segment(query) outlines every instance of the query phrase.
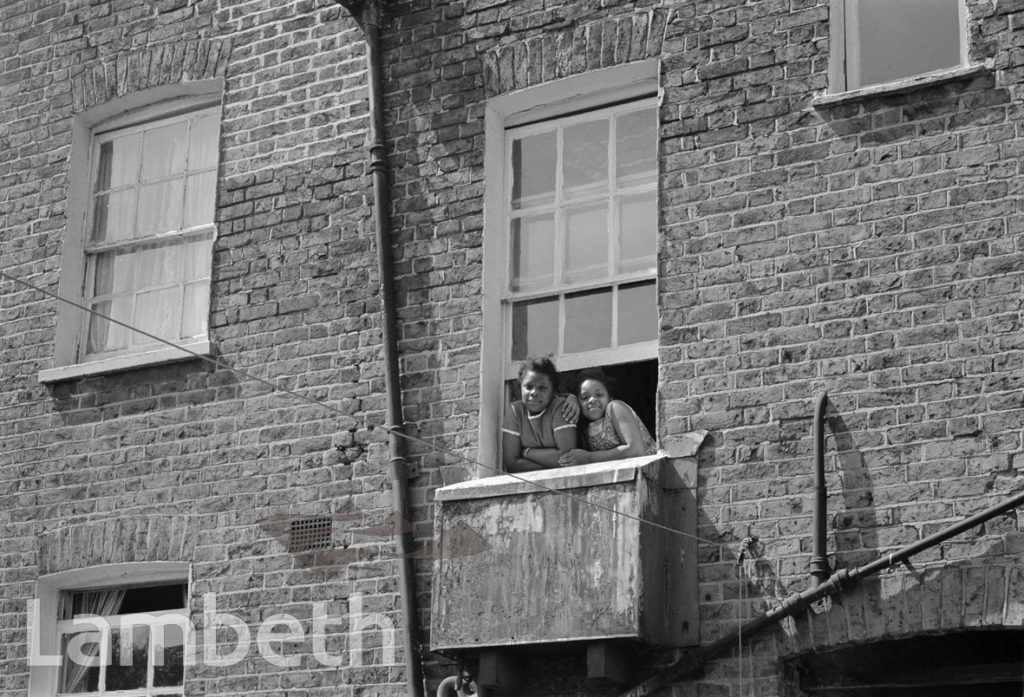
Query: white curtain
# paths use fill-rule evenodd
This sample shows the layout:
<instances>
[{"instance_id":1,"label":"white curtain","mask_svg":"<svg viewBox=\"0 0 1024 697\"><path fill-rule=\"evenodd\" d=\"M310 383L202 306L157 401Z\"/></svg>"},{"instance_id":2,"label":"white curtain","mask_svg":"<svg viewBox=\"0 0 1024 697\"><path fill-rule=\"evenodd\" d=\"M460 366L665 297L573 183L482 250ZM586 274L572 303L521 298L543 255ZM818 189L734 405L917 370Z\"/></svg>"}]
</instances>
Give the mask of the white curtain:
<instances>
[{"instance_id":1,"label":"white curtain","mask_svg":"<svg viewBox=\"0 0 1024 697\"><path fill-rule=\"evenodd\" d=\"M108 616L114 614L120 607L125 595L125 589L111 589L107 590L88 591L78 594L80 601L80 606L76 608L75 618L86 615ZM65 655L65 665L60 693L72 693L85 691L88 670L93 666L94 660L86 661L82 663L70 663ZM90 659L94 659L99 655L100 644L97 642L90 645Z\"/></svg>"}]
</instances>

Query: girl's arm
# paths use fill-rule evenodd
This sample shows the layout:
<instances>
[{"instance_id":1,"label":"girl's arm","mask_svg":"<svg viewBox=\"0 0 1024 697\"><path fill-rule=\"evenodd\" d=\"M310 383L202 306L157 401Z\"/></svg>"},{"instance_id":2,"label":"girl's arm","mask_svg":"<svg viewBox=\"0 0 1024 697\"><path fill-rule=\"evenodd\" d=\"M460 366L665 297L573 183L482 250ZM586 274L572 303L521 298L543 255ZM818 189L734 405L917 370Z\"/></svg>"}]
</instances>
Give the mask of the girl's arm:
<instances>
[{"instance_id":1,"label":"girl's arm","mask_svg":"<svg viewBox=\"0 0 1024 697\"><path fill-rule=\"evenodd\" d=\"M523 448L520 437L506 433L503 436L503 464L506 472L518 473L558 467L558 458L561 453L555 449L531 448Z\"/></svg>"},{"instance_id":2,"label":"girl's arm","mask_svg":"<svg viewBox=\"0 0 1024 697\"><path fill-rule=\"evenodd\" d=\"M560 467L559 458L564 454L576 446L576 429L572 427L556 429L554 433L557 448L522 448L521 439L511 434L503 434L503 461L506 472L521 472Z\"/></svg>"},{"instance_id":3,"label":"girl's arm","mask_svg":"<svg viewBox=\"0 0 1024 697\"><path fill-rule=\"evenodd\" d=\"M566 423L577 424L579 420L581 409L579 398L573 394L564 395L564 403L560 414Z\"/></svg>"}]
</instances>

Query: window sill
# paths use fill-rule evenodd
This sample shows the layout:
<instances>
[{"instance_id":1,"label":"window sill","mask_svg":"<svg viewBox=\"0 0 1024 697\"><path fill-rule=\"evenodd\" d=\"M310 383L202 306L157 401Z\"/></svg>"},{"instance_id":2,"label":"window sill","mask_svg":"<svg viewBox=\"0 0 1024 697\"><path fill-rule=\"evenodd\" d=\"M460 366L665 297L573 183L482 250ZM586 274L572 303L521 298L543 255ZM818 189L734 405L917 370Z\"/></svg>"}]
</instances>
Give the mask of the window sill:
<instances>
[{"instance_id":1,"label":"window sill","mask_svg":"<svg viewBox=\"0 0 1024 697\"><path fill-rule=\"evenodd\" d=\"M826 108L865 100L870 98L902 94L946 83L978 76L990 71L990 66L983 64L956 68L877 85L817 97L812 102L813 108Z\"/></svg>"},{"instance_id":2,"label":"window sill","mask_svg":"<svg viewBox=\"0 0 1024 697\"><path fill-rule=\"evenodd\" d=\"M96 376L116 372L194 359L211 355L212 347L208 339L184 344L179 348L166 347L139 353L113 357L71 365L42 370L38 373L38 381L42 384L48 384L85 377Z\"/></svg>"}]
</instances>

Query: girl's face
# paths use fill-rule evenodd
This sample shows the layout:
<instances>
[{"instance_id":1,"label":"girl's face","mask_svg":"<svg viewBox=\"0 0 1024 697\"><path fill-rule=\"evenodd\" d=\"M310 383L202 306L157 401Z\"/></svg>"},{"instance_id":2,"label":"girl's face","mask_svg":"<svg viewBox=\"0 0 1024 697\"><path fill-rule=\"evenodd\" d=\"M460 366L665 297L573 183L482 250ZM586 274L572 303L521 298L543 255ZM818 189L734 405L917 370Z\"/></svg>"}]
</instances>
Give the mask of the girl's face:
<instances>
[{"instance_id":1,"label":"girl's face","mask_svg":"<svg viewBox=\"0 0 1024 697\"><path fill-rule=\"evenodd\" d=\"M555 392L549 376L533 371L527 371L523 376L520 384L522 397L524 403L531 414L538 414L544 411L553 399Z\"/></svg>"},{"instance_id":2,"label":"girl's face","mask_svg":"<svg viewBox=\"0 0 1024 697\"><path fill-rule=\"evenodd\" d=\"M580 386L580 392L579 397L583 416L588 420L593 421L603 417L610 399L609 394L604 384L597 380L593 379L586 379Z\"/></svg>"}]
</instances>

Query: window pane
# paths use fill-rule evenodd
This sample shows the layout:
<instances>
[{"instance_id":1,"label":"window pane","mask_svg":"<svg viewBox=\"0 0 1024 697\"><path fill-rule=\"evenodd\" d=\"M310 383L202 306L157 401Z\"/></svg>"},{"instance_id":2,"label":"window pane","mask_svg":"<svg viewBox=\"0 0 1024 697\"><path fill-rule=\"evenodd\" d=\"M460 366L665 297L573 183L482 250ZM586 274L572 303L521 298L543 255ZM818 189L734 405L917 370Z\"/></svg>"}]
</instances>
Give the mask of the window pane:
<instances>
[{"instance_id":1,"label":"window pane","mask_svg":"<svg viewBox=\"0 0 1024 697\"><path fill-rule=\"evenodd\" d=\"M656 193L652 191L635 196L623 197L619 204L619 252L618 271L624 273L656 269L657 221L657 213Z\"/></svg>"},{"instance_id":2,"label":"window pane","mask_svg":"<svg viewBox=\"0 0 1024 697\"><path fill-rule=\"evenodd\" d=\"M556 164L556 136L554 132L548 132L514 140L512 146L512 189L511 204L514 209L538 205L549 204L554 200Z\"/></svg>"},{"instance_id":3,"label":"window pane","mask_svg":"<svg viewBox=\"0 0 1024 697\"><path fill-rule=\"evenodd\" d=\"M184 632L180 626L172 624L154 626L152 629L154 649L154 670L153 687L159 687L179 686L183 684L184 668Z\"/></svg>"},{"instance_id":4,"label":"window pane","mask_svg":"<svg viewBox=\"0 0 1024 697\"><path fill-rule=\"evenodd\" d=\"M59 693L98 692L100 670L99 663L101 634L95 630L65 635L62 639L62 654L63 658L58 690Z\"/></svg>"},{"instance_id":5,"label":"window pane","mask_svg":"<svg viewBox=\"0 0 1024 697\"><path fill-rule=\"evenodd\" d=\"M186 282L210 278L212 258L212 239L206 238L190 239L181 251L183 262L182 280Z\"/></svg>"},{"instance_id":6,"label":"window pane","mask_svg":"<svg viewBox=\"0 0 1024 697\"><path fill-rule=\"evenodd\" d=\"M616 127L616 175L619 186L651 182L656 179L657 164L657 134L656 111L652 107L618 116Z\"/></svg>"},{"instance_id":7,"label":"window pane","mask_svg":"<svg viewBox=\"0 0 1024 697\"><path fill-rule=\"evenodd\" d=\"M554 229L554 221L550 215L520 217L512 221L511 242L512 277L510 286L512 290L525 291L550 287L553 281Z\"/></svg>"},{"instance_id":8,"label":"window pane","mask_svg":"<svg viewBox=\"0 0 1024 697\"><path fill-rule=\"evenodd\" d=\"M604 203L571 209L566 213L566 239L565 282L572 283L589 280L607 278L609 274L608 263L608 228L606 207Z\"/></svg>"},{"instance_id":9,"label":"window pane","mask_svg":"<svg viewBox=\"0 0 1024 697\"><path fill-rule=\"evenodd\" d=\"M186 149L188 143L186 122L180 121L146 131L144 139L140 182L152 181L184 172Z\"/></svg>"},{"instance_id":10,"label":"window pane","mask_svg":"<svg viewBox=\"0 0 1024 697\"><path fill-rule=\"evenodd\" d=\"M112 162L114 142L105 142L100 146L97 170L95 177L94 188L94 192L100 192L110 189Z\"/></svg>"},{"instance_id":11,"label":"window pane","mask_svg":"<svg viewBox=\"0 0 1024 697\"><path fill-rule=\"evenodd\" d=\"M87 353L91 354L122 349L128 346L131 332L126 328L96 315L90 315L87 343ZM116 297L111 300L94 303L91 309L100 314L130 324L133 298L129 297Z\"/></svg>"},{"instance_id":12,"label":"window pane","mask_svg":"<svg viewBox=\"0 0 1024 697\"><path fill-rule=\"evenodd\" d=\"M98 170L94 190L101 191L131 186L136 183L139 172L139 162L141 139L141 134L135 133L127 135L122 135L103 143L100 147Z\"/></svg>"},{"instance_id":13,"label":"window pane","mask_svg":"<svg viewBox=\"0 0 1024 697\"><path fill-rule=\"evenodd\" d=\"M514 303L512 310L512 360L522 360L529 356L542 356L558 352L558 301L554 299Z\"/></svg>"},{"instance_id":14,"label":"window pane","mask_svg":"<svg viewBox=\"0 0 1024 697\"><path fill-rule=\"evenodd\" d=\"M209 312L208 305L208 291L209 285L207 281L185 285L184 293L182 326L179 338L187 338L203 336L207 335L207 320Z\"/></svg>"},{"instance_id":15,"label":"window pane","mask_svg":"<svg viewBox=\"0 0 1024 697\"><path fill-rule=\"evenodd\" d=\"M166 339L178 339L178 302L180 302L180 291L176 288L159 290L147 291L137 294L135 306L135 326L147 333ZM140 333L135 332L132 338L135 345L151 343L151 339Z\"/></svg>"},{"instance_id":16,"label":"window pane","mask_svg":"<svg viewBox=\"0 0 1024 697\"><path fill-rule=\"evenodd\" d=\"M183 179L174 179L160 183L142 186L139 191L138 237L181 229L183 200Z\"/></svg>"},{"instance_id":17,"label":"window pane","mask_svg":"<svg viewBox=\"0 0 1024 697\"><path fill-rule=\"evenodd\" d=\"M96 266L94 284L94 296L97 297L118 294L123 294L131 289L135 271L134 267L135 263L134 254L128 253L111 253L96 254L95 261Z\"/></svg>"},{"instance_id":18,"label":"window pane","mask_svg":"<svg viewBox=\"0 0 1024 697\"><path fill-rule=\"evenodd\" d=\"M149 626L140 625L111 630L111 663L106 670L106 691L138 689L147 687L148 657L148 644Z\"/></svg>"},{"instance_id":19,"label":"window pane","mask_svg":"<svg viewBox=\"0 0 1024 697\"><path fill-rule=\"evenodd\" d=\"M160 287L175 283L179 276L179 258L182 253L179 242L170 244L154 245L140 248L136 256L135 271L135 288L139 289Z\"/></svg>"},{"instance_id":20,"label":"window pane","mask_svg":"<svg viewBox=\"0 0 1024 697\"><path fill-rule=\"evenodd\" d=\"M609 121L604 119L571 125L564 129L563 160L563 180L566 197L599 192L607 188L609 129Z\"/></svg>"},{"instance_id":21,"label":"window pane","mask_svg":"<svg viewBox=\"0 0 1024 697\"><path fill-rule=\"evenodd\" d=\"M107 242L113 242L130 239L134 236L135 189L124 189L119 191L99 195L94 199L93 240L98 243Z\"/></svg>"},{"instance_id":22,"label":"window pane","mask_svg":"<svg viewBox=\"0 0 1024 697\"><path fill-rule=\"evenodd\" d=\"M848 28L855 28L856 35L848 38L859 46L859 81L854 77L848 88L878 84L960 65L961 59L961 34L959 4L963 0L857 0L848 4Z\"/></svg>"},{"instance_id":23,"label":"window pane","mask_svg":"<svg viewBox=\"0 0 1024 697\"><path fill-rule=\"evenodd\" d=\"M612 295L609 289L574 294L566 296L565 351L570 353L611 347L612 330Z\"/></svg>"},{"instance_id":24,"label":"window pane","mask_svg":"<svg viewBox=\"0 0 1024 697\"><path fill-rule=\"evenodd\" d=\"M191 130L189 136L189 158L188 167L190 171L205 169L216 168L218 156L219 117L214 113L192 121Z\"/></svg>"},{"instance_id":25,"label":"window pane","mask_svg":"<svg viewBox=\"0 0 1024 697\"><path fill-rule=\"evenodd\" d=\"M212 223L214 219L216 186L216 171L211 171L188 176L186 186L184 221L184 229Z\"/></svg>"},{"instance_id":26,"label":"window pane","mask_svg":"<svg viewBox=\"0 0 1024 697\"><path fill-rule=\"evenodd\" d=\"M656 285L653 281L620 287L618 299L618 314L619 322L618 345L624 345L657 339L657 312Z\"/></svg>"}]
</instances>

